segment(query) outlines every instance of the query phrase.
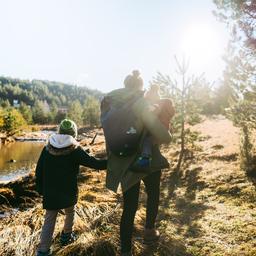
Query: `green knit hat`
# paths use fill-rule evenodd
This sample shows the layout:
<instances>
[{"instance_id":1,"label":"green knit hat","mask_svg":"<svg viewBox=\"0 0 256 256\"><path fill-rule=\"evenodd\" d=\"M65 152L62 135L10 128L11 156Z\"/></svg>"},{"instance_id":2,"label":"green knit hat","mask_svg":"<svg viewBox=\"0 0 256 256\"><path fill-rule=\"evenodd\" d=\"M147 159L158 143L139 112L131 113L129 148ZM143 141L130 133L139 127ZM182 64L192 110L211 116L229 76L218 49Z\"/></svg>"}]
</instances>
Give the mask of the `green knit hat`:
<instances>
[{"instance_id":1,"label":"green knit hat","mask_svg":"<svg viewBox=\"0 0 256 256\"><path fill-rule=\"evenodd\" d=\"M59 134L65 134L73 136L75 139L77 136L77 126L74 121L73 121L69 119L66 119L62 120L59 126Z\"/></svg>"}]
</instances>

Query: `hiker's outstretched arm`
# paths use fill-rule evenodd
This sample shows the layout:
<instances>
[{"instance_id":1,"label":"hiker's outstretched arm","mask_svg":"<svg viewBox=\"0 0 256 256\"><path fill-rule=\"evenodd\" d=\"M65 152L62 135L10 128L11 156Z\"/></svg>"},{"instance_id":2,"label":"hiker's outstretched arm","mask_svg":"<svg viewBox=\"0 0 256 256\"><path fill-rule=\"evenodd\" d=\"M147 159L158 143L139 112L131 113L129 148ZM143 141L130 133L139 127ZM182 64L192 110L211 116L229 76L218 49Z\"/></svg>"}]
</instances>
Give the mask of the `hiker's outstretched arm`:
<instances>
[{"instance_id":1,"label":"hiker's outstretched arm","mask_svg":"<svg viewBox=\"0 0 256 256\"><path fill-rule=\"evenodd\" d=\"M96 157L91 156L87 153L80 147L78 150L78 161L79 165L81 165L92 168L98 170L102 170L107 169L107 160L103 160L95 158Z\"/></svg>"}]
</instances>

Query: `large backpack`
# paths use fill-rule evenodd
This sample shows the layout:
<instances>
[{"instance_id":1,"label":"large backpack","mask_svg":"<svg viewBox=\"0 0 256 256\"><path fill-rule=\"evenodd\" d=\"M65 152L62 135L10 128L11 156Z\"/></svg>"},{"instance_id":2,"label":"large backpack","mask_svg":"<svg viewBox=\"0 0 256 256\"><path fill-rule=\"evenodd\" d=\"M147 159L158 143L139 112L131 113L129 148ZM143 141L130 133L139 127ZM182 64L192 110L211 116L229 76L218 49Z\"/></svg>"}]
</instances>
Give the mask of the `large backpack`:
<instances>
[{"instance_id":1,"label":"large backpack","mask_svg":"<svg viewBox=\"0 0 256 256\"><path fill-rule=\"evenodd\" d=\"M136 152L139 146L141 137L143 133L143 129L141 124L137 117L132 109L133 104L142 96L139 93L138 95L131 97L122 104L113 104L111 97L106 96L101 103L101 122L105 137L107 148L114 154L118 156L123 157L131 155Z\"/></svg>"}]
</instances>

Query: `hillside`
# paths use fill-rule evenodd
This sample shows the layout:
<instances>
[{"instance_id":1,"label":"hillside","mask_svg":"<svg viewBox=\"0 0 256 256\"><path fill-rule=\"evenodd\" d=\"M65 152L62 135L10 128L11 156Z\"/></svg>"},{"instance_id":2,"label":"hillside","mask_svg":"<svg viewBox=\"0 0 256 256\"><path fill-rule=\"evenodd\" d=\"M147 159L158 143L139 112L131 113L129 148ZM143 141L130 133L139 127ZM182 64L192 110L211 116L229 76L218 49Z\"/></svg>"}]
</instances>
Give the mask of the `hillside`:
<instances>
[{"instance_id":1,"label":"hillside","mask_svg":"<svg viewBox=\"0 0 256 256\"><path fill-rule=\"evenodd\" d=\"M16 100L20 103L22 102L30 106L34 106L36 101L46 101L50 106L55 105L60 106L67 106L67 102L72 102L76 100L79 100L81 104L84 104L87 97L89 96L93 96L97 98L103 94L100 91L87 88L88 87L80 87L73 85L63 83L59 82L55 82L43 80L23 80L4 77L0 77L0 99L2 102L8 100L11 105L13 105L13 101Z\"/></svg>"},{"instance_id":2,"label":"hillside","mask_svg":"<svg viewBox=\"0 0 256 256\"><path fill-rule=\"evenodd\" d=\"M197 144L197 151L187 154L185 162L180 173L175 173L173 168L177 162L177 148L173 145L163 147L163 151L171 163L171 168L163 173L161 189L161 203L158 218L157 225L161 233L161 238L157 246L147 247L142 244L141 238L145 217L145 210L143 206L145 202L145 194L141 192L139 212L137 211L134 240L134 247L135 255L188 256L251 256L256 255L256 208L255 203L256 195L254 182L246 177L245 173L239 169L239 136L238 131L231 122L221 117L208 119L193 128L200 132L200 140ZM118 235L122 198L120 193L115 194L105 189L104 184L105 172L93 172L83 167L80 179L80 197L76 212L75 229L79 237L75 243L63 248L59 247L58 240L63 224L63 215L58 219L53 246L55 255L96 255L101 256L114 255L118 248ZM43 212L40 204L36 203L34 207L24 211L20 211L8 217L0 219L0 255L33 255L38 242L43 218ZM94 153L102 153L104 141L101 133L92 149Z\"/></svg>"}]
</instances>

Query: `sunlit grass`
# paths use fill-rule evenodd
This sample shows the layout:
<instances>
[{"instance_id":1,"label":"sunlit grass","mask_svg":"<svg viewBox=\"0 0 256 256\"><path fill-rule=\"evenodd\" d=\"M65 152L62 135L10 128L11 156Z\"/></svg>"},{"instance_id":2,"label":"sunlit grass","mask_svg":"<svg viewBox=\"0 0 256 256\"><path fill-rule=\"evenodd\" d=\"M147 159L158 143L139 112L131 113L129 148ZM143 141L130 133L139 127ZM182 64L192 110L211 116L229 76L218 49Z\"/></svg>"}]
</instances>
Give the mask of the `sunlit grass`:
<instances>
[{"instance_id":1,"label":"sunlit grass","mask_svg":"<svg viewBox=\"0 0 256 256\"><path fill-rule=\"evenodd\" d=\"M142 239L145 220L145 193L141 193L139 209L136 216L134 235L134 255L155 256L236 256L240 255L247 256L256 255L256 216L255 205L256 193L254 184L239 167L239 157L233 157L239 150L239 138L236 129L232 127L231 123L224 120L207 120L195 127L205 139L197 142L203 150L193 152L193 158L188 158L182 167L181 173L177 175L174 170L178 158L176 145L164 146L162 150L171 162L171 168L163 172L161 188L161 200L157 222L157 227L161 232L161 237L159 243L152 246L143 246ZM72 244L61 248L58 239L63 226L64 216L60 215L57 222L52 248L56 255L94 255L103 256L118 255L119 247L119 225L122 208L122 198L120 193L116 195L105 188L105 172L94 172L84 168L79 178L80 186L80 195L76 210L76 218L74 228L79 238ZM0 255L33 255L39 241L44 212L40 204L35 203L34 207L0 220ZM101 135L92 149L93 153L102 152L103 143ZM83 144L88 145L90 139Z\"/></svg>"}]
</instances>

